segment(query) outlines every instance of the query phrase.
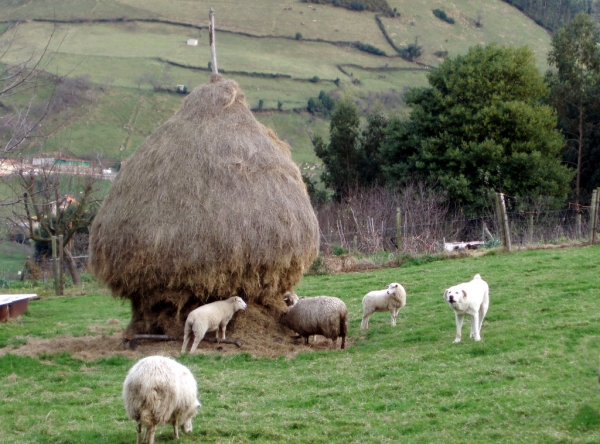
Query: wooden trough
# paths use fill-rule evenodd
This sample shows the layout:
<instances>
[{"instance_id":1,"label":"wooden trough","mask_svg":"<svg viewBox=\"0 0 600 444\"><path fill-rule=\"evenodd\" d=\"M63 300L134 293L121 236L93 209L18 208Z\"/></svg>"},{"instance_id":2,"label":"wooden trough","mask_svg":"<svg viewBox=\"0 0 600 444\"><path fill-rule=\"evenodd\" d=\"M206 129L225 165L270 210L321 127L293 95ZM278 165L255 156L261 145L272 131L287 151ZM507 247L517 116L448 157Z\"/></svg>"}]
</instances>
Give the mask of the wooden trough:
<instances>
[{"instance_id":1,"label":"wooden trough","mask_svg":"<svg viewBox=\"0 0 600 444\"><path fill-rule=\"evenodd\" d=\"M29 299L39 299L38 294L0 294L0 322L4 322L8 320L8 318L13 318L19 316L27 311Z\"/></svg>"}]
</instances>

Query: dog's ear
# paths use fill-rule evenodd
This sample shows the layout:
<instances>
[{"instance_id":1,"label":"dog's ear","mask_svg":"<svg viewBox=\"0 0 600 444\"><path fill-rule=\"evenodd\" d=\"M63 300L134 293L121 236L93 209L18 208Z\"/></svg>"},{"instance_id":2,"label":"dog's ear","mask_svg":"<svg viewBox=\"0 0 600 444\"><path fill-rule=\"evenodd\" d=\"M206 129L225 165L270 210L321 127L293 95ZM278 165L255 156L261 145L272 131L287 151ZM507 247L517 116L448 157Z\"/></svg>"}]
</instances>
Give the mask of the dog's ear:
<instances>
[{"instance_id":1,"label":"dog's ear","mask_svg":"<svg viewBox=\"0 0 600 444\"><path fill-rule=\"evenodd\" d=\"M447 297L448 289L446 289L443 294L444 299L446 300L448 299Z\"/></svg>"},{"instance_id":2,"label":"dog's ear","mask_svg":"<svg viewBox=\"0 0 600 444\"><path fill-rule=\"evenodd\" d=\"M465 298L467 297L467 294L465 290L463 289L462 291L464 299Z\"/></svg>"}]
</instances>

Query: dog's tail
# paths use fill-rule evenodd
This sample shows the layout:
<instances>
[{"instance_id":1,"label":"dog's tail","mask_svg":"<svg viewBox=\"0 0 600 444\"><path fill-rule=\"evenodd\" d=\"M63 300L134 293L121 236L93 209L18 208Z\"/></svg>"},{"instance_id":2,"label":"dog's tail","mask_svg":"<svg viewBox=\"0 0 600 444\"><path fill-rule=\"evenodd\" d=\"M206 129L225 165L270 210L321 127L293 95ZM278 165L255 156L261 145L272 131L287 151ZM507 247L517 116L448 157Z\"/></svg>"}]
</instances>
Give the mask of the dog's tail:
<instances>
[{"instance_id":1,"label":"dog's tail","mask_svg":"<svg viewBox=\"0 0 600 444\"><path fill-rule=\"evenodd\" d=\"M481 279L481 278L480 274L476 274L473 279Z\"/></svg>"}]
</instances>

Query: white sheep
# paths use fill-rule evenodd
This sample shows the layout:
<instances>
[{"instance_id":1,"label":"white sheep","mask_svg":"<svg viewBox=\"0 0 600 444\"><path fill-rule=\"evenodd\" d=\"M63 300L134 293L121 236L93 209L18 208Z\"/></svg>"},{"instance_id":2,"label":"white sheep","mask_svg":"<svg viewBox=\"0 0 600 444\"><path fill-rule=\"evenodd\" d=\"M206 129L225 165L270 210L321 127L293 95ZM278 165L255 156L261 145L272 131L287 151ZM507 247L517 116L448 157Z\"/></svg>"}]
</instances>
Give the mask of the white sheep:
<instances>
[{"instance_id":1,"label":"white sheep","mask_svg":"<svg viewBox=\"0 0 600 444\"><path fill-rule=\"evenodd\" d=\"M347 324L348 316L348 311L344 302L338 298L329 296L307 297L298 298L294 293L286 293L286 303L288 306L287 312L282 314L279 321L282 324L293 330L305 339L307 345L310 335L321 335L332 340L332 346L335 347L338 337L342 337L341 349L345 349L345 339L347 335L348 328Z\"/></svg>"},{"instance_id":2,"label":"white sheep","mask_svg":"<svg viewBox=\"0 0 600 444\"><path fill-rule=\"evenodd\" d=\"M179 438L178 427L182 426L184 432L189 434L192 430L192 419L201 405L197 397L197 385L193 375L188 368L169 358L161 356L151 356L140 360L130 369L124 382L122 395L126 412L129 418L137 421L137 444L142 444L142 425L146 427L146 433L144 439L148 438L148 444L153 444L157 424L173 424L175 440Z\"/></svg>"},{"instance_id":3,"label":"white sheep","mask_svg":"<svg viewBox=\"0 0 600 444\"><path fill-rule=\"evenodd\" d=\"M190 354L194 352L206 333L214 331L218 329L216 336L219 343L219 331L222 335L222 340L226 340L226 328L234 313L240 310L245 310L247 306L241 297L236 296L227 299L206 304L190 312L186 320L184 332L184 338L181 353L185 353L192 331L194 335L194 340L190 350Z\"/></svg>"},{"instance_id":4,"label":"white sheep","mask_svg":"<svg viewBox=\"0 0 600 444\"><path fill-rule=\"evenodd\" d=\"M402 285L395 283L391 283L384 290L372 291L366 294L362 300L363 310L363 316L361 324L361 329L368 329L369 317L375 312L380 312L389 311L391 315L391 326L396 326L396 320L399 310L406 305L406 292Z\"/></svg>"},{"instance_id":5,"label":"white sheep","mask_svg":"<svg viewBox=\"0 0 600 444\"><path fill-rule=\"evenodd\" d=\"M294 293L289 291L284 294L284 301L287 306L290 307L296 304L301 298Z\"/></svg>"}]
</instances>

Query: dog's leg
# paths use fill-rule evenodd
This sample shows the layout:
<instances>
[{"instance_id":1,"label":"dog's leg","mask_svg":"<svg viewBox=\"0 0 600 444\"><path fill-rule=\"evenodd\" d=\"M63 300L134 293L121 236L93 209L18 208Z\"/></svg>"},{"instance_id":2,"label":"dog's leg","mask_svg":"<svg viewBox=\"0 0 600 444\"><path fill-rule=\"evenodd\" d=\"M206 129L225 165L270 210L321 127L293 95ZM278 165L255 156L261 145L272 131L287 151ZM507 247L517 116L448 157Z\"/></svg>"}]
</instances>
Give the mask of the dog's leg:
<instances>
[{"instance_id":1,"label":"dog's leg","mask_svg":"<svg viewBox=\"0 0 600 444\"><path fill-rule=\"evenodd\" d=\"M473 314L472 319L472 328L471 337L476 341L481 341L480 333L479 328L480 328L479 315L479 311L478 311Z\"/></svg>"},{"instance_id":2,"label":"dog's leg","mask_svg":"<svg viewBox=\"0 0 600 444\"><path fill-rule=\"evenodd\" d=\"M484 295L483 303L480 307L479 314L479 333L481 333L481 329L482 327L483 321L487 313L489 306L489 292L486 291Z\"/></svg>"},{"instance_id":3,"label":"dog's leg","mask_svg":"<svg viewBox=\"0 0 600 444\"><path fill-rule=\"evenodd\" d=\"M455 312L456 326L456 337L453 343L457 343L461 342L462 330L463 319L464 315L459 313Z\"/></svg>"}]
</instances>

